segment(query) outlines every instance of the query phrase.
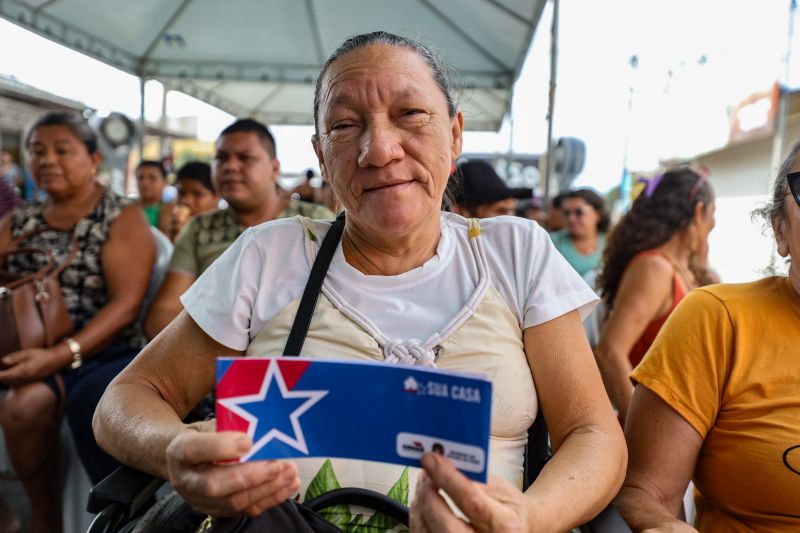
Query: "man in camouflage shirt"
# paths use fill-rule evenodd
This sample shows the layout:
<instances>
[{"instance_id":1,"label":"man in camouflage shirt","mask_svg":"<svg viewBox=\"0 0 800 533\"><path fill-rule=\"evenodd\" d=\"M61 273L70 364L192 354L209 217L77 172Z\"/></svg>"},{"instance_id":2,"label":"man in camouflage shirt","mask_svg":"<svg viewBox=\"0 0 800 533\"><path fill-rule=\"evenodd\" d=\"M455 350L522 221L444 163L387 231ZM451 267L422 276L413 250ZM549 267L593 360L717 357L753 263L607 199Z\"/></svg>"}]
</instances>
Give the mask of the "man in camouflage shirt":
<instances>
[{"instance_id":1,"label":"man in camouflage shirt","mask_svg":"<svg viewBox=\"0 0 800 533\"><path fill-rule=\"evenodd\" d=\"M277 158L274 138L266 126L252 119L240 119L225 129L218 139L214 167L215 186L229 207L201 214L192 219L177 236L172 259L163 283L145 319L144 328L148 338L154 338L183 308L179 298L214 260L222 254L246 228L272 220L300 215L315 219L332 219L335 215L325 207L287 198L279 193L277 181L280 174L280 164Z\"/></svg>"}]
</instances>

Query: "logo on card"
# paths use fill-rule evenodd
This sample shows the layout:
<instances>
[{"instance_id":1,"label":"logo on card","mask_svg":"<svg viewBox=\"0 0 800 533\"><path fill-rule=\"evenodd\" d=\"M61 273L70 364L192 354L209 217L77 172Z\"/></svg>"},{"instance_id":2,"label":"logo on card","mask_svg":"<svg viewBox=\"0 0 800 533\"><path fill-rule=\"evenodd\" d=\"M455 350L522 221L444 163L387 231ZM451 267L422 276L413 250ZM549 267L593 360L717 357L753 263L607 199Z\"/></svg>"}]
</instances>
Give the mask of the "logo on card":
<instances>
[{"instance_id":1,"label":"logo on card","mask_svg":"<svg viewBox=\"0 0 800 533\"><path fill-rule=\"evenodd\" d=\"M483 472L485 468L485 454L483 449L479 447L429 436L402 432L396 436L396 452L400 457L412 459L420 459L425 452L434 452L439 453L451 460L457 468L470 472L479 473Z\"/></svg>"},{"instance_id":2,"label":"logo on card","mask_svg":"<svg viewBox=\"0 0 800 533\"><path fill-rule=\"evenodd\" d=\"M405 392L418 393L419 389L419 385L417 381L413 376L409 376L403 383Z\"/></svg>"}]
</instances>

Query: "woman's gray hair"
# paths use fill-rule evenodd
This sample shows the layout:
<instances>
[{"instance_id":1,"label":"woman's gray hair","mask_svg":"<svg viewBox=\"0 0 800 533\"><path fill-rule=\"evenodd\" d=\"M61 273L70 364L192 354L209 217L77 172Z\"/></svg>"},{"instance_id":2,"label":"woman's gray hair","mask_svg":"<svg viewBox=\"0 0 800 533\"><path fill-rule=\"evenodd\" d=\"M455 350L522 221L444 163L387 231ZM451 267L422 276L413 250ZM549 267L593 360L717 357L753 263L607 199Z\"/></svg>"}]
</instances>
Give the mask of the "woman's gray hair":
<instances>
[{"instance_id":1,"label":"woman's gray hair","mask_svg":"<svg viewBox=\"0 0 800 533\"><path fill-rule=\"evenodd\" d=\"M771 188L771 197L765 205L753 211L753 216L763 219L765 229L771 227L774 221L785 218L786 214L785 211L786 199L788 191L788 183L786 177L789 173L800 155L800 141L795 143L787 156L779 167Z\"/></svg>"},{"instance_id":2,"label":"woman's gray hair","mask_svg":"<svg viewBox=\"0 0 800 533\"><path fill-rule=\"evenodd\" d=\"M448 68L439 56L420 43L405 37L383 31L378 31L349 37L331 55L325 62L317 79L315 87L313 107L315 134L318 134L318 119L320 103L320 96L322 81L328 69L333 62L352 51L364 47L374 45L384 45L404 47L417 53L430 67L433 78L446 100L449 114L452 118L457 112L457 97L449 79Z\"/></svg>"}]
</instances>

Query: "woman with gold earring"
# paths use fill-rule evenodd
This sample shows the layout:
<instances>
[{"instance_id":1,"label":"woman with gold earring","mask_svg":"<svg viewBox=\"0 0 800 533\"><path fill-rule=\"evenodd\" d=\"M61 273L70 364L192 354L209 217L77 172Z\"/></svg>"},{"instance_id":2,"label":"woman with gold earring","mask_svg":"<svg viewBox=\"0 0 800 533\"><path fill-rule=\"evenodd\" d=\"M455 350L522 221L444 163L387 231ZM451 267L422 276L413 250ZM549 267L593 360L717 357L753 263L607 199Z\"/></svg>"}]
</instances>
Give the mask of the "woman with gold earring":
<instances>
[{"instance_id":1,"label":"woman with gold earring","mask_svg":"<svg viewBox=\"0 0 800 533\"><path fill-rule=\"evenodd\" d=\"M619 412L620 420L624 421L633 390L629 375L642 358L669 315L688 291L714 279L707 268L708 236L714 225L714 194L710 183L705 176L687 168L676 168L649 181L646 188L609 236L598 281L604 301L610 314L603 328L595 354L609 396Z\"/></svg>"}]
</instances>

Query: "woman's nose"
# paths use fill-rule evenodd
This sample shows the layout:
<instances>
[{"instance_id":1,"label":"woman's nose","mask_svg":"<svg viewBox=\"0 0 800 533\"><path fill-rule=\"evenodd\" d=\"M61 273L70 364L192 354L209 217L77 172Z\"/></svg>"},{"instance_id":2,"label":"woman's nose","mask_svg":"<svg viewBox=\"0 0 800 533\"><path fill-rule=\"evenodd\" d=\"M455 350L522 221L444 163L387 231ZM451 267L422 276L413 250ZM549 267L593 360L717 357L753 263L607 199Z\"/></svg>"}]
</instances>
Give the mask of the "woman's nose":
<instances>
[{"instance_id":1,"label":"woman's nose","mask_svg":"<svg viewBox=\"0 0 800 533\"><path fill-rule=\"evenodd\" d=\"M383 167L391 162L402 158L404 153L401 143L400 133L387 124L372 124L365 131L362 136L358 160L359 166L364 167L374 166L377 167Z\"/></svg>"}]
</instances>

